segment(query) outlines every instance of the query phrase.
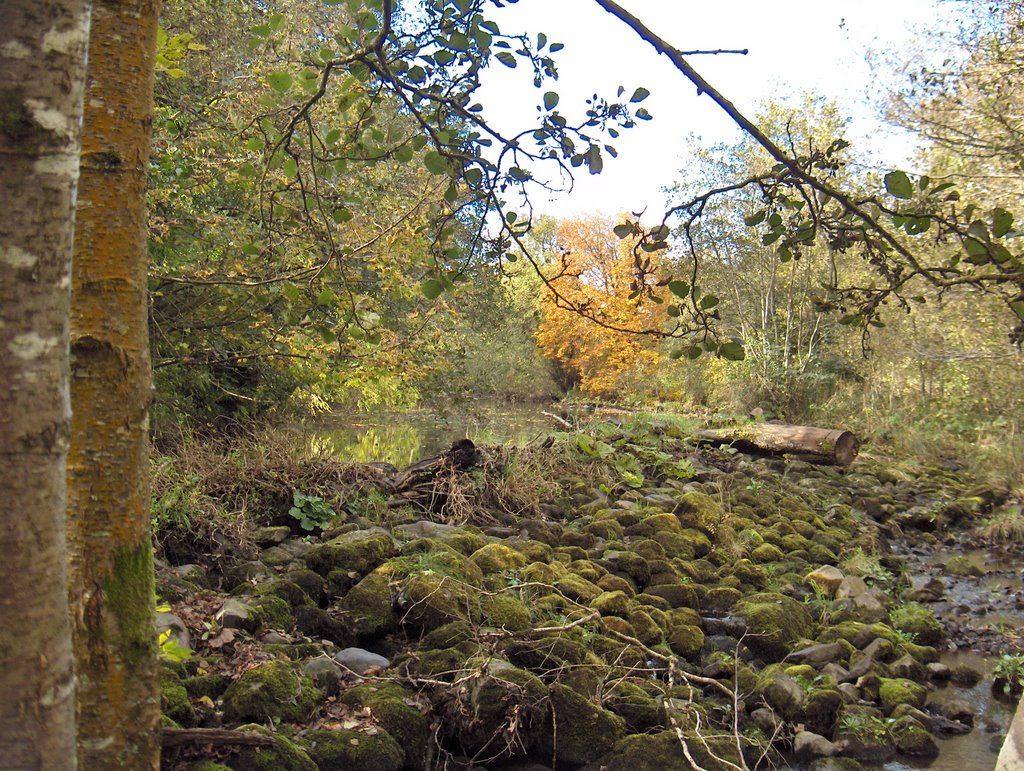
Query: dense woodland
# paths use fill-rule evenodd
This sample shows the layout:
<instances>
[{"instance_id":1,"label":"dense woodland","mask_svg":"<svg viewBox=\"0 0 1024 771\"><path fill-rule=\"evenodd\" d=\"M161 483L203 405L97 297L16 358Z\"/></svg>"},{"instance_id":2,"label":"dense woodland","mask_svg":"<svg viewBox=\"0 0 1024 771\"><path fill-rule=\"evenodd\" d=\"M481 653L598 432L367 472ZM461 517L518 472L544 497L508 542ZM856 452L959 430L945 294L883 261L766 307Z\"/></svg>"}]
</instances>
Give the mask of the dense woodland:
<instances>
[{"instance_id":1,"label":"dense woodland","mask_svg":"<svg viewBox=\"0 0 1024 771\"><path fill-rule=\"evenodd\" d=\"M683 84L720 104L739 129L734 144L699 147L657 212L556 220L531 204L549 186L621 162L615 141L649 119L644 84L593 84L600 98L570 106L558 94L559 43L542 30L502 30L492 15L498 0L93 1L72 0L13 1L0 7L0 380L0 445L4 458L0 649L0 768L156 768L196 768L466 768L527 757L561 767L609 766L749 769L802 752L801 731L821 733L853 759L868 717L840 712L842 676L772 669L804 643L846 647L843 669L915 686L955 634L934 619L887 545L912 531L937 544L946 530L1004 544L1023 543L1024 287L1019 217L1024 217L1024 16L1017 2L946 2L958 22L920 31L919 49L874 54L887 86L879 118L914 134L921 150L905 169L880 169L844 137L848 121L827 94L788 94L745 117L660 35L611 0L595 0L593 13L610 14L673 63ZM282 428L304 414L440 406L486 400L562 405L551 436L524 449L462 447L404 471L303 456ZM852 430L864 453L845 477L792 460L791 471L698 442L701 429L767 419ZM537 88L518 134L498 132L475 98L489 67L514 69ZM403 665L329 670L308 666L255 684L296 709L276 714L238 694L249 672L361 647ZM927 756L940 729L904 709L891 688L873 693L894 753ZM748 663L707 655L716 615L745 607ZM985 639L1009 694L1024 686L1024 660L1011 635ZM602 740L557 729L560 709L603 727ZM571 417L598 404L629 416L609 425ZM893 650L872 672L860 653L877 638ZM864 594L837 597L840 571L866 580ZM805 684L799 709L778 695L791 681ZM598 686L580 671L587 660L609 667ZM655 694L637 671L650 664L665 687ZM395 704L358 690L375 681ZM763 609L782 604L797 629ZM376 748L358 757L332 741ZM154 626L158 606L179 625ZM547 639L556 668L536 650Z\"/></svg>"}]
</instances>

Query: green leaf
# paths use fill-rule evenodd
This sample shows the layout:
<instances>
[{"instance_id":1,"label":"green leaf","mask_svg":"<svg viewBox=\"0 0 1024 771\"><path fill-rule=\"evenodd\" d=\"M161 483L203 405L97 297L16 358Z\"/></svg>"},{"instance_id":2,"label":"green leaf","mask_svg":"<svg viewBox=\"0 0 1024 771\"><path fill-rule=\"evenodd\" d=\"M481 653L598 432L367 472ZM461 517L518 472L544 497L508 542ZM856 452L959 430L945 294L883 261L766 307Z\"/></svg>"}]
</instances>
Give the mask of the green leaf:
<instances>
[{"instance_id":1,"label":"green leaf","mask_svg":"<svg viewBox=\"0 0 1024 771\"><path fill-rule=\"evenodd\" d=\"M544 109L548 111L553 110L559 101L559 95L555 92L549 91L544 94L543 99Z\"/></svg>"},{"instance_id":2,"label":"green leaf","mask_svg":"<svg viewBox=\"0 0 1024 771\"><path fill-rule=\"evenodd\" d=\"M332 145L338 142L342 136L342 132L338 129L331 129L326 133L324 140L327 145Z\"/></svg>"},{"instance_id":3,"label":"green leaf","mask_svg":"<svg viewBox=\"0 0 1024 771\"><path fill-rule=\"evenodd\" d=\"M968 255L968 262L975 265L981 265L986 264L989 260L989 256L987 248L984 243L972 238L966 238L963 243L965 251Z\"/></svg>"},{"instance_id":4,"label":"green leaf","mask_svg":"<svg viewBox=\"0 0 1024 771\"><path fill-rule=\"evenodd\" d=\"M713 308L719 304L719 300L716 296L712 295L707 295L700 301L699 306L701 309L705 310Z\"/></svg>"},{"instance_id":5,"label":"green leaf","mask_svg":"<svg viewBox=\"0 0 1024 771\"><path fill-rule=\"evenodd\" d=\"M741 361L745 359L745 350L741 342L733 340L718 347L718 354L723 358L730 361Z\"/></svg>"},{"instance_id":6,"label":"green leaf","mask_svg":"<svg viewBox=\"0 0 1024 771\"><path fill-rule=\"evenodd\" d=\"M317 304L323 306L329 306L333 304L338 300L337 296L330 288L326 288L319 293L317 299Z\"/></svg>"},{"instance_id":7,"label":"green leaf","mask_svg":"<svg viewBox=\"0 0 1024 771\"><path fill-rule=\"evenodd\" d=\"M690 291L690 285L686 282L678 280L669 282L668 286L669 290L676 296L682 299L688 298Z\"/></svg>"},{"instance_id":8,"label":"green leaf","mask_svg":"<svg viewBox=\"0 0 1024 771\"><path fill-rule=\"evenodd\" d=\"M501 63L510 68L516 68L517 62L515 58L512 54L505 51L501 51L495 54L496 57Z\"/></svg>"},{"instance_id":9,"label":"green leaf","mask_svg":"<svg viewBox=\"0 0 1024 771\"><path fill-rule=\"evenodd\" d=\"M464 172L464 178L467 183L471 185L479 185L482 181L483 175L481 169L476 167L471 167Z\"/></svg>"},{"instance_id":10,"label":"green leaf","mask_svg":"<svg viewBox=\"0 0 1024 771\"><path fill-rule=\"evenodd\" d=\"M410 145L406 144L398 148L395 152L395 159L402 163L408 163L414 156L414 150Z\"/></svg>"},{"instance_id":11,"label":"green leaf","mask_svg":"<svg viewBox=\"0 0 1024 771\"><path fill-rule=\"evenodd\" d=\"M1014 218L1013 214L1001 208L997 208L993 211L992 218L992 233L994 237L1000 238L1006 235L1010 230L1013 224Z\"/></svg>"},{"instance_id":12,"label":"green leaf","mask_svg":"<svg viewBox=\"0 0 1024 771\"><path fill-rule=\"evenodd\" d=\"M638 87L631 96L630 101L632 103L637 103L642 101L648 97L650 93L647 89L642 87Z\"/></svg>"},{"instance_id":13,"label":"green leaf","mask_svg":"<svg viewBox=\"0 0 1024 771\"><path fill-rule=\"evenodd\" d=\"M352 212L346 208L341 208L336 210L332 214L332 219L337 224L341 224L350 221L353 217Z\"/></svg>"},{"instance_id":14,"label":"green leaf","mask_svg":"<svg viewBox=\"0 0 1024 771\"><path fill-rule=\"evenodd\" d=\"M634 233L634 226L629 223L623 223L615 226L613 229L613 233L620 239L624 239Z\"/></svg>"},{"instance_id":15,"label":"green leaf","mask_svg":"<svg viewBox=\"0 0 1024 771\"><path fill-rule=\"evenodd\" d=\"M428 279L421 283L420 288L421 293L429 300L435 300L444 290L444 284L440 280L431 278L433 279Z\"/></svg>"},{"instance_id":16,"label":"green leaf","mask_svg":"<svg viewBox=\"0 0 1024 771\"><path fill-rule=\"evenodd\" d=\"M744 224L749 227L756 226L765 220L767 214L766 210L762 210L752 215L744 217Z\"/></svg>"},{"instance_id":17,"label":"green leaf","mask_svg":"<svg viewBox=\"0 0 1024 771\"><path fill-rule=\"evenodd\" d=\"M553 43L548 48L549 52L554 53L559 51L564 48L564 44L558 43Z\"/></svg>"},{"instance_id":18,"label":"green leaf","mask_svg":"<svg viewBox=\"0 0 1024 771\"><path fill-rule=\"evenodd\" d=\"M430 151L424 155L424 166L433 174L445 174L448 170L448 164L444 157L440 155L437 151Z\"/></svg>"},{"instance_id":19,"label":"green leaf","mask_svg":"<svg viewBox=\"0 0 1024 771\"><path fill-rule=\"evenodd\" d=\"M284 72L275 72L267 75L266 79L271 88L280 93L288 91L292 84L293 78L291 74Z\"/></svg>"},{"instance_id":20,"label":"green leaf","mask_svg":"<svg viewBox=\"0 0 1024 771\"><path fill-rule=\"evenodd\" d=\"M908 176L905 172L896 170L885 175L884 180L885 187L888 192L895 197L901 199L908 199L912 197L914 192L914 187Z\"/></svg>"},{"instance_id":21,"label":"green leaf","mask_svg":"<svg viewBox=\"0 0 1024 771\"><path fill-rule=\"evenodd\" d=\"M289 157L285 161L282 167L282 171L286 177L292 178L297 176L297 164L294 158Z\"/></svg>"}]
</instances>

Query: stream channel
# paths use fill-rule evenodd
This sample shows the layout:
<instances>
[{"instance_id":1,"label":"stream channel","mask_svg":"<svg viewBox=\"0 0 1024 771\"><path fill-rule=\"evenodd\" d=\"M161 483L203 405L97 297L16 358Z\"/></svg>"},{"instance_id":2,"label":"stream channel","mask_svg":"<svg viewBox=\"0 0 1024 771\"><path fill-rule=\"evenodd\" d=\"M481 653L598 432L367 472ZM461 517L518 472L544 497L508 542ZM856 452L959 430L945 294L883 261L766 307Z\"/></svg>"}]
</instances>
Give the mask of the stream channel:
<instances>
[{"instance_id":1,"label":"stream channel","mask_svg":"<svg viewBox=\"0 0 1024 771\"><path fill-rule=\"evenodd\" d=\"M1013 701L993 696L991 674L1001 652L1013 649L1010 643L1024 634L1024 581L1020 554L975 543L966 533L939 535L933 544L917 540L892 541L892 551L905 559L913 588L921 589L930 581L942 583L944 590L939 601L928 604L946 627L952 642L940 660L952 669L965 665L981 673L982 679L973 686L940 685L929 695L929 704L939 704L955 699L967 701L976 715L974 729L967 734L940 739L940 756L932 760L916 762L901 758L876 767L891 771L928 768L934 771L992 771L1016 706ZM465 437L484 444L524 444L561 427L545 413L551 405L534 403L516 404L476 403L438 411L427 409L397 412L348 412L322 416L294 427L301 447L312 454L359 462L388 462L400 468L447 449L454 440ZM952 576L943 568L950 556L965 555L981 574L973 576Z\"/></svg>"}]
</instances>

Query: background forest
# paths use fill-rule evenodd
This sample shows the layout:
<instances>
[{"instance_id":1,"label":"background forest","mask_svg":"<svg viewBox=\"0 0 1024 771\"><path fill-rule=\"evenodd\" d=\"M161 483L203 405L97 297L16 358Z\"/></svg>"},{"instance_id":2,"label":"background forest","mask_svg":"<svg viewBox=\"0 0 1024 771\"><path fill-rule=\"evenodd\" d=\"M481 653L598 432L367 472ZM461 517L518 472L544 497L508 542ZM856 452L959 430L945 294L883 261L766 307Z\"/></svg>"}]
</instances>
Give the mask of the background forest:
<instances>
[{"instance_id":1,"label":"background forest","mask_svg":"<svg viewBox=\"0 0 1024 771\"><path fill-rule=\"evenodd\" d=\"M701 348L665 335L682 307L638 290L635 251L642 230L612 233L630 218L537 219L518 245L491 243L474 189L454 186L396 98L376 95L354 77L301 114L309 133L283 146L281 116L294 93L316 94L315 72L281 65L307 57L310 36L323 35L332 18L320 3L288 2L274 9L213 1L163 6L151 186L151 327L157 395L157 437L279 414L282 409L427 405L461 399L546 400L565 397L632 404L667 403L688 412L745 413L756 407L787 421L842 424L894 446L972 459L1008 480L1017 470L1022 361L1006 296L969 285L932 292L923 283L875 306L870 320L849 310L831 287L871 283L870 255L855 244L819 239L792 249L763 234L763 189L753 185L717 195L665 235L665 247L648 253L647 277L701 271L699 309L719 326L720 340L742 342L743 351ZM1020 78L1021 18L1013 4L958 3L963 23L923 39L917 60L878 68L889 74L885 119L916 134L923 148L913 164L932 188L956 185L957 196L1013 211L1021 193ZM765 103L754 123L795 158L828 151L832 181L867 198L882 185L881 174L861 160L868 150L843 143L844 119L824 95L805 95L800 102ZM680 207L703 192L769 174L776 161L748 134L734 145L700 148L697 167L680 168L667 205ZM946 238L923 236L914 247L946 260L952 247ZM772 211L769 226L785 214Z\"/></svg>"}]
</instances>

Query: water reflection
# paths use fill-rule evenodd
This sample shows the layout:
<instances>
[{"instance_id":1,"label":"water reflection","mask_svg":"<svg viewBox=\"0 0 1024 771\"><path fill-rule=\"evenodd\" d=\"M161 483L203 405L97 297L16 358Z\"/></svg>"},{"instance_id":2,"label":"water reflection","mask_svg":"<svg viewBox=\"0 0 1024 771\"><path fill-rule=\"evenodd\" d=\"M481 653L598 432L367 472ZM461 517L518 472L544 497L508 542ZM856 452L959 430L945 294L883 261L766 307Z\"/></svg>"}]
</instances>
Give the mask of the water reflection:
<instances>
[{"instance_id":1,"label":"water reflection","mask_svg":"<svg viewBox=\"0 0 1024 771\"><path fill-rule=\"evenodd\" d=\"M524 444L540 437L557 427L552 420L541 413L547 405L474 404L470 407L447 411L421 410L404 412L338 413L311 419L298 427L302 449L310 454L358 462L386 462L403 467L422 458L442 452L455 440L466 437L483 444Z\"/></svg>"}]
</instances>

